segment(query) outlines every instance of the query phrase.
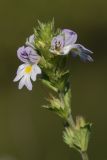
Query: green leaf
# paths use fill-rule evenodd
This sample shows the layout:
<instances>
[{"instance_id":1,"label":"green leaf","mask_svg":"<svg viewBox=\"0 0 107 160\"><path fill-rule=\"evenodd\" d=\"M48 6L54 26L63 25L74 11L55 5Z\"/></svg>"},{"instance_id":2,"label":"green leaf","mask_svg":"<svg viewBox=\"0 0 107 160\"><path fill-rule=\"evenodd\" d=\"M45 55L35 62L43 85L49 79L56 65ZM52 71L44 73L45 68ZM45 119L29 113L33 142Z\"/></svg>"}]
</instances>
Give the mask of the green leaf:
<instances>
[{"instance_id":1,"label":"green leaf","mask_svg":"<svg viewBox=\"0 0 107 160\"><path fill-rule=\"evenodd\" d=\"M72 96L71 93L71 89L67 89L69 90L65 93L64 98L64 102L66 107L71 109L71 100Z\"/></svg>"},{"instance_id":2,"label":"green leaf","mask_svg":"<svg viewBox=\"0 0 107 160\"><path fill-rule=\"evenodd\" d=\"M82 118L78 120L82 121L80 123L79 122L80 126L79 126L76 124L75 128L66 127L64 132L63 133L63 137L66 144L70 146L68 147L74 148L79 151L83 152L87 151L89 142L89 140L91 132L91 128L92 124L90 123L85 123L85 120L84 122L84 126L83 124L83 120ZM81 125L82 124L82 127Z\"/></svg>"},{"instance_id":3,"label":"green leaf","mask_svg":"<svg viewBox=\"0 0 107 160\"><path fill-rule=\"evenodd\" d=\"M58 92L58 89L53 86L50 81L42 79L43 80L41 80L43 84L44 84L54 91L57 92Z\"/></svg>"},{"instance_id":4,"label":"green leaf","mask_svg":"<svg viewBox=\"0 0 107 160\"><path fill-rule=\"evenodd\" d=\"M64 142L68 145L69 145L70 148L75 148L74 144L73 143L74 134L73 130L69 127L66 127L64 133L63 131L63 136Z\"/></svg>"}]
</instances>

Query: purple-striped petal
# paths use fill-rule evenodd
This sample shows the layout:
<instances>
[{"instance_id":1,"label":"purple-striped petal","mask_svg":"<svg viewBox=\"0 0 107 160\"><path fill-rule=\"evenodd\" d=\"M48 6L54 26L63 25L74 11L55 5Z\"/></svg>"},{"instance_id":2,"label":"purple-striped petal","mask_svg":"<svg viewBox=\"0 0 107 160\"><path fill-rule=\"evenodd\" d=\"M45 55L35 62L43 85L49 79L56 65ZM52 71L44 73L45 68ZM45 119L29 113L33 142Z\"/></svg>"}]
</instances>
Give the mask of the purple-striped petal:
<instances>
[{"instance_id":1,"label":"purple-striped petal","mask_svg":"<svg viewBox=\"0 0 107 160\"><path fill-rule=\"evenodd\" d=\"M59 35L57 36L52 39L51 46L52 49L59 50L62 48L63 48L64 44L64 40L62 35Z\"/></svg>"},{"instance_id":2,"label":"purple-striped petal","mask_svg":"<svg viewBox=\"0 0 107 160\"><path fill-rule=\"evenodd\" d=\"M40 57L34 49L30 47L25 47L23 46L19 48L17 52L17 55L20 60L25 63L37 63L40 59Z\"/></svg>"},{"instance_id":3,"label":"purple-striped petal","mask_svg":"<svg viewBox=\"0 0 107 160\"><path fill-rule=\"evenodd\" d=\"M36 51L30 47L26 47L25 50L28 55L28 58L31 63L38 63L39 59L40 61L40 57L37 53L37 51Z\"/></svg>"},{"instance_id":4,"label":"purple-striped petal","mask_svg":"<svg viewBox=\"0 0 107 160\"><path fill-rule=\"evenodd\" d=\"M93 60L91 56L90 56L93 52L89 50L80 44L76 44L72 45L72 47L71 52L73 56L74 57L79 56L82 61L87 62L85 61L93 62Z\"/></svg>"},{"instance_id":5,"label":"purple-striped petal","mask_svg":"<svg viewBox=\"0 0 107 160\"><path fill-rule=\"evenodd\" d=\"M29 62L28 61L28 55L25 50L25 47L24 46L20 47L17 51L17 55L20 60L25 63Z\"/></svg>"},{"instance_id":6,"label":"purple-striped petal","mask_svg":"<svg viewBox=\"0 0 107 160\"><path fill-rule=\"evenodd\" d=\"M65 46L73 44L77 41L77 35L74 31L67 29L63 29L62 32L63 35L64 33L65 42Z\"/></svg>"}]
</instances>

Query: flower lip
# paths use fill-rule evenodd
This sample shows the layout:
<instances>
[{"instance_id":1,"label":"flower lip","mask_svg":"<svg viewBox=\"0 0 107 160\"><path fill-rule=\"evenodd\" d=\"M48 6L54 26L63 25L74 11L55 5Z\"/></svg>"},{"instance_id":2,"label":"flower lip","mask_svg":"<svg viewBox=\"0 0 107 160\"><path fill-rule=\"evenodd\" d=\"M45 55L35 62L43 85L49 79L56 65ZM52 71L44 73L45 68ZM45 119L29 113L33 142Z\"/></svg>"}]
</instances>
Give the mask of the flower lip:
<instances>
[{"instance_id":1,"label":"flower lip","mask_svg":"<svg viewBox=\"0 0 107 160\"><path fill-rule=\"evenodd\" d=\"M36 78L38 74L41 74L41 70L39 66L36 64L32 64L34 65L23 63L25 64L23 64L18 67L17 74L14 80L12 81L16 82L20 80L19 85L19 87L17 88L22 89L24 85L26 86L28 90L32 90L32 85L31 80L34 81L36 81Z\"/></svg>"}]
</instances>

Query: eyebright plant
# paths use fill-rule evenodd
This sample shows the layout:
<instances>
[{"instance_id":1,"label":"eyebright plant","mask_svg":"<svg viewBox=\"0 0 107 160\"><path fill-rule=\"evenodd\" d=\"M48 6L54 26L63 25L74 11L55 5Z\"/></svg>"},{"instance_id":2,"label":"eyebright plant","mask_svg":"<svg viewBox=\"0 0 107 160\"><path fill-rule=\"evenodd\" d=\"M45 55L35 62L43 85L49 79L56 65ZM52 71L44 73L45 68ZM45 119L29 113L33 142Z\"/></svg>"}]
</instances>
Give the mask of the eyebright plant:
<instances>
[{"instance_id":1,"label":"eyebright plant","mask_svg":"<svg viewBox=\"0 0 107 160\"><path fill-rule=\"evenodd\" d=\"M34 29L34 33L27 39L24 45L17 50L17 56L19 60L23 63L18 67L16 75L14 82L19 81L18 89L22 89L24 85L28 90L32 90L32 81L36 81L37 78L45 85L56 93L56 95L52 92L47 99L47 104L42 106L54 112L64 120L66 125L64 126L63 137L64 142L71 148L73 148L78 151L79 151L81 155L83 160L88 160L87 152L89 139L91 131L92 124L85 121L83 117L79 116L76 117L76 121L73 120L71 106L71 97L72 99L71 90L71 75L70 66L71 56L76 57L78 56L84 62L94 62L91 56L93 52L84 47L83 45L76 43L77 39L77 33L69 29L56 29L55 31L54 25L54 21L47 23L42 23L38 20L38 26Z\"/></svg>"}]
</instances>

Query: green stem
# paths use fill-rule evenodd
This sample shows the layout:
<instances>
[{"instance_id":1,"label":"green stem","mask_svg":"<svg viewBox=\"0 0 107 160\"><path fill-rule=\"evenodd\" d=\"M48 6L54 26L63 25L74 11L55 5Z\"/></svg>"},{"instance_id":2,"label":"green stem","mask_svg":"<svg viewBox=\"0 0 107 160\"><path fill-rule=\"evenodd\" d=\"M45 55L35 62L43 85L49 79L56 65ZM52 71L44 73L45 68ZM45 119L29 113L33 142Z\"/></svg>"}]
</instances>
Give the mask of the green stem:
<instances>
[{"instance_id":1,"label":"green stem","mask_svg":"<svg viewBox=\"0 0 107 160\"><path fill-rule=\"evenodd\" d=\"M88 155L86 152L81 152L82 159L85 160L89 160Z\"/></svg>"},{"instance_id":2,"label":"green stem","mask_svg":"<svg viewBox=\"0 0 107 160\"><path fill-rule=\"evenodd\" d=\"M70 113L66 120L71 128L74 130L75 130L76 126L75 122L71 113ZM87 153L88 152L80 152L81 156L82 156L82 160L89 160ZM60 92L59 95L59 97L61 101L63 106L64 106L63 93Z\"/></svg>"},{"instance_id":3,"label":"green stem","mask_svg":"<svg viewBox=\"0 0 107 160\"><path fill-rule=\"evenodd\" d=\"M71 127L74 128L75 128L75 123L73 119L72 114L70 113L66 120ZM61 101L63 106L64 106L63 93L61 91L59 94L59 97Z\"/></svg>"}]
</instances>

